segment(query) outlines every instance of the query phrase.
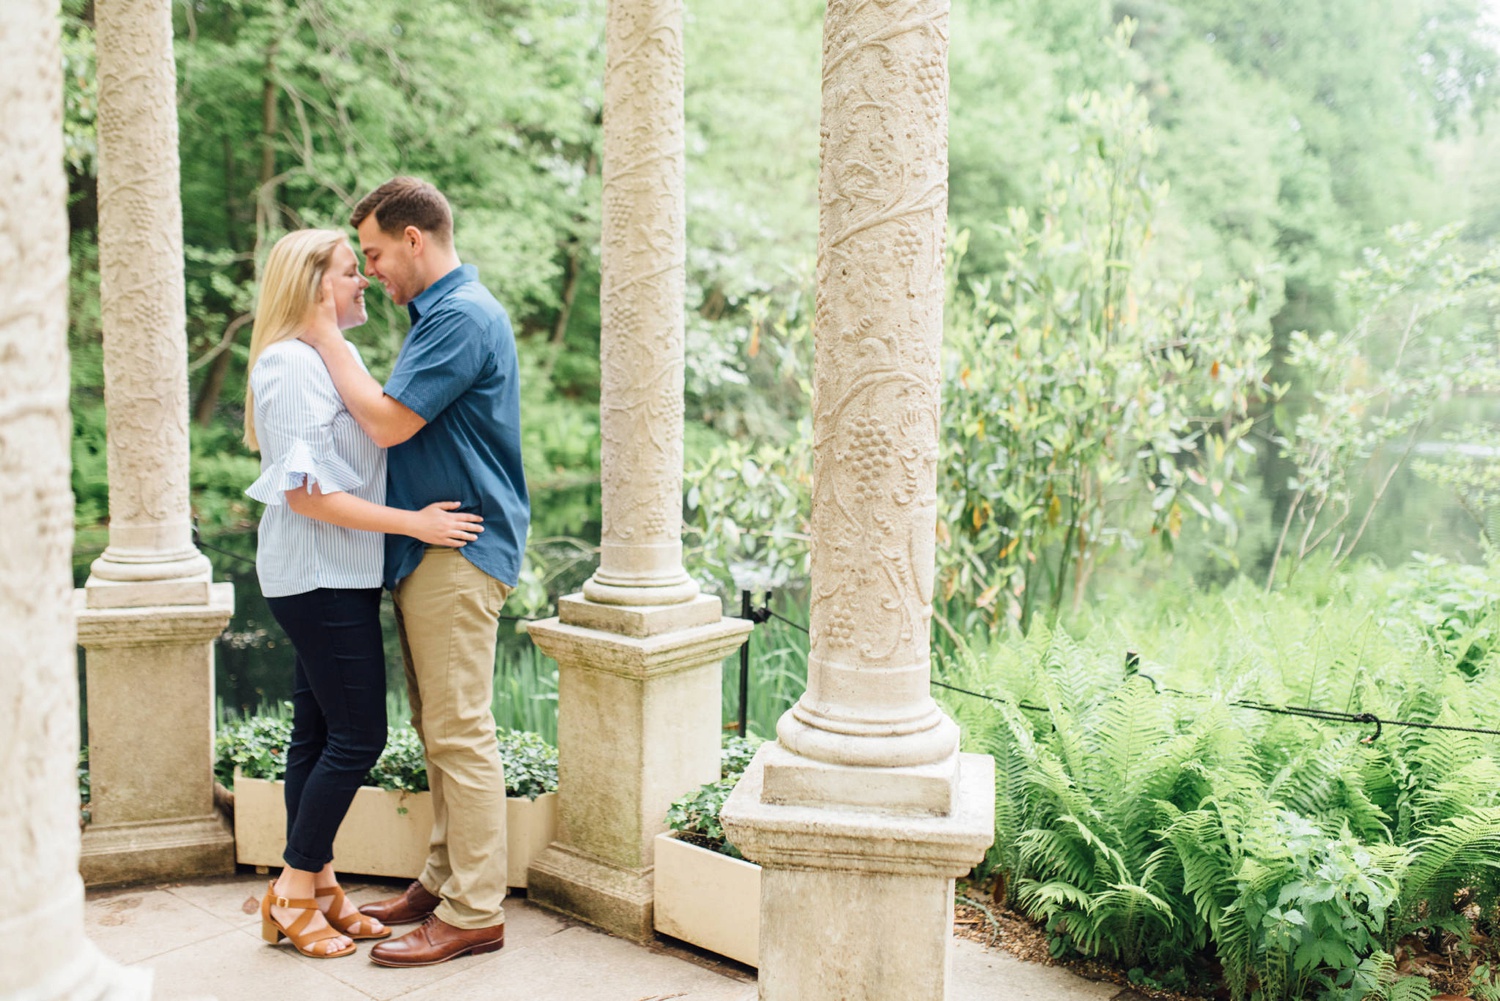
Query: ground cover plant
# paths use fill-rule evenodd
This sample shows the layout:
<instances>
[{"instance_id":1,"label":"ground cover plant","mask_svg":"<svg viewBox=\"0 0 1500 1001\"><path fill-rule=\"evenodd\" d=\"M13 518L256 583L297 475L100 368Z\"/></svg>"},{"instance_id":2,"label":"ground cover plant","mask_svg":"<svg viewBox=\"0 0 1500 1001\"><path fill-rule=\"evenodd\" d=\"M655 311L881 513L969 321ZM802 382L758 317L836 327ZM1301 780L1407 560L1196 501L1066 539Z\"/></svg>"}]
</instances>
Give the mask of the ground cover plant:
<instances>
[{"instance_id":1,"label":"ground cover plant","mask_svg":"<svg viewBox=\"0 0 1500 1001\"><path fill-rule=\"evenodd\" d=\"M232 790L236 771L243 777L278 781L285 771L285 751L291 732L290 711L229 719L222 724L215 739L215 779ZM557 749L535 733L503 729L497 730L497 743L504 770L508 796L534 799L544 793L557 791ZM391 726L386 746L366 782L380 789L419 792L428 790L425 758L420 740L411 726Z\"/></svg>"},{"instance_id":2,"label":"ground cover plant","mask_svg":"<svg viewBox=\"0 0 1500 1001\"><path fill-rule=\"evenodd\" d=\"M666 817L667 826L681 838L701 847L738 859L744 858L737 848L726 839L718 816L722 806L748 766L762 740L753 736L746 737L725 735L721 755L721 777L678 799L671 804Z\"/></svg>"},{"instance_id":3,"label":"ground cover plant","mask_svg":"<svg viewBox=\"0 0 1500 1001\"><path fill-rule=\"evenodd\" d=\"M1351 726L1247 708L1249 704L1314 707L1444 727L1491 730L1500 684L1494 655L1462 667L1437 624L1408 612L1414 603L1442 597L1427 566L1398 573L1304 571L1294 587L1267 595L1244 579L1217 596L1165 592L1123 614L1102 605L1068 631L1038 627L950 658L943 679L995 698L946 697L971 749L996 756L997 838L977 876L993 880L994 896L1044 924L1054 955L1101 957L1143 976L1216 982L1236 1001L1421 996L1425 985L1397 986L1395 954L1446 953L1467 972L1496 920L1500 874L1500 739L1491 733L1367 723Z\"/></svg>"}]
</instances>

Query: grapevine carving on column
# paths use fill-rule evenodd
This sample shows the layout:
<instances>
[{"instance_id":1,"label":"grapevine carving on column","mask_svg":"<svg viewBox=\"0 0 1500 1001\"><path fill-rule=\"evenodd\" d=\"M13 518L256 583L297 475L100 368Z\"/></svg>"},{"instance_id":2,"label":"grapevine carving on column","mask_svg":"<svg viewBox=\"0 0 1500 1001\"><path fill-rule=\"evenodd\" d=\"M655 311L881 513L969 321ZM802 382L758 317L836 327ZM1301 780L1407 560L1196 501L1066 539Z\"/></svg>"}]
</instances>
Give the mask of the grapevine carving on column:
<instances>
[{"instance_id":1,"label":"grapevine carving on column","mask_svg":"<svg viewBox=\"0 0 1500 1001\"><path fill-rule=\"evenodd\" d=\"M111 529L109 549L94 571L112 579L177 575L127 567L190 561L192 572L208 570L192 545L188 480L189 458L182 223L179 189L178 134L170 0L100 0L96 8L98 47L99 212L101 304L104 338Z\"/></svg>"},{"instance_id":2,"label":"grapevine carving on column","mask_svg":"<svg viewBox=\"0 0 1500 1001\"><path fill-rule=\"evenodd\" d=\"M71 436L66 316L68 263L62 140L62 91L57 4L46 0L6 0L0 19L0 105L8 109L5 144L0 145L0 285L6 306L0 317L0 474L0 520L7 528L0 550L0 638L7 666L0 674L0 799L10 805L0 823L0 873L8 898L6 943L0 944L0 967L17 975L23 994L29 977L43 977L71 962L82 927L82 889L77 877L78 827L75 769L79 735L70 556L74 532L68 456Z\"/></svg>"},{"instance_id":3,"label":"grapevine carving on column","mask_svg":"<svg viewBox=\"0 0 1500 1001\"><path fill-rule=\"evenodd\" d=\"M908 735L941 726L942 719L927 690L935 547L940 372L947 195L947 3L942 0L830 0L825 24L815 394L811 647L808 691L778 727L784 745L823 758L793 721L857 736ZM908 750L889 763L916 764L953 753L947 737Z\"/></svg>"},{"instance_id":4,"label":"grapevine carving on column","mask_svg":"<svg viewBox=\"0 0 1500 1001\"><path fill-rule=\"evenodd\" d=\"M682 0L612 0L608 6L603 165L601 391L603 544L599 571L584 593L595 600L624 603L676 602L697 594L681 564L681 493L683 438L685 231ZM649 593L630 595L632 587Z\"/></svg>"}]
</instances>

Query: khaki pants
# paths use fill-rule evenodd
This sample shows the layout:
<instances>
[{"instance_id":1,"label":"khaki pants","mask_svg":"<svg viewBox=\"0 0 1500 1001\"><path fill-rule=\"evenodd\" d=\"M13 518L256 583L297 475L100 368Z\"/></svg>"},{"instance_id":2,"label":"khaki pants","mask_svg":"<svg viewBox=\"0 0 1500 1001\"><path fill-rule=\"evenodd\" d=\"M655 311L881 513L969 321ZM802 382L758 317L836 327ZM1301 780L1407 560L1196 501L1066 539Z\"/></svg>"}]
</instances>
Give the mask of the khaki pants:
<instances>
[{"instance_id":1,"label":"khaki pants","mask_svg":"<svg viewBox=\"0 0 1500 1001\"><path fill-rule=\"evenodd\" d=\"M442 921L460 929L486 928L503 922L507 877L505 781L498 753L492 709L498 615L511 589L474 566L455 548L429 547L416 570L397 584L393 595L414 727L424 744L434 817L429 856L419 882L442 901L435 912Z\"/></svg>"}]
</instances>

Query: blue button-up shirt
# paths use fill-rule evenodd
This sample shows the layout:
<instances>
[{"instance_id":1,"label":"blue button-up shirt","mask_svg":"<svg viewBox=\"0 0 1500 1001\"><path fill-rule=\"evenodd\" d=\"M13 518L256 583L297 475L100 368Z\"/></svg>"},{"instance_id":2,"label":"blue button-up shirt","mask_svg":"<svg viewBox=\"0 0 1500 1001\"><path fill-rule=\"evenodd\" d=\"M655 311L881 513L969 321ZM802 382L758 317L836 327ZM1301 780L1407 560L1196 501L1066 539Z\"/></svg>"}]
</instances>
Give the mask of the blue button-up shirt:
<instances>
[{"instance_id":1,"label":"blue button-up shirt","mask_svg":"<svg viewBox=\"0 0 1500 1001\"><path fill-rule=\"evenodd\" d=\"M481 515L485 530L459 551L484 573L512 587L516 586L529 524L529 502L520 449L519 371L514 336L505 310L479 281L474 266L460 266L431 285L408 305L412 324L384 391L428 422L411 439L388 449L388 505L414 511L434 502L458 500L462 511ZM418 567L425 550L423 542L404 536L386 535L384 584L390 588Z\"/></svg>"}]
</instances>

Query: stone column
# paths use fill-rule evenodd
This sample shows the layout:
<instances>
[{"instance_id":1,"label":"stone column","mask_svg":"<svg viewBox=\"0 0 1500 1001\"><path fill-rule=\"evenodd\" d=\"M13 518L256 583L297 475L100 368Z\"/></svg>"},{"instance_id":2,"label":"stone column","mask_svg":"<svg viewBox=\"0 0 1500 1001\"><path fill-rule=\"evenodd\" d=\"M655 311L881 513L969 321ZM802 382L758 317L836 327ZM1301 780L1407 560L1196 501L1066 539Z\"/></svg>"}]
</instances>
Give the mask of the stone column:
<instances>
[{"instance_id":1,"label":"stone column","mask_svg":"<svg viewBox=\"0 0 1500 1001\"><path fill-rule=\"evenodd\" d=\"M978 861L993 838L993 762L987 756L958 754L958 729L930 697L930 623L933 592L947 177L947 0L900 3L830 0L825 21L815 394L811 639L806 693L778 722L778 741L764 746L721 814L728 835L746 856L762 863L760 998L772 1001L826 997L884 1001L945 998L955 879Z\"/></svg>"},{"instance_id":2,"label":"stone column","mask_svg":"<svg viewBox=\"0 0 1500 1001\"><path fill-rule=\"evenodd\" d=\"M0 877L7 903L0 917L0 995L28 999L141 998L149 996L149 972L123 970L105 959L84 936L83 884L78 875L78 797L75 773L79 734L70 555L74 535L69 466L71 430L67 336L68 247L62 137L62 87L57 0L6 0L0 7L0 106L6 107L6 137L0 148L0 300L0 352L6 375L0 382L0 579L0 645L6 652L0 673L0 803Z\"/></svg>"},{"instance_id":3,"label":"stone column","mask_svg":"<svg viewBox=\"0 0 1500 1001\"><path fill-rule=\"evenodd\" d=\"M112 883L233 871L233 839L214 812L212 800L213 685L211 644L232 613L232 585L211 583L209 562L193 545L188 483L189 454L184 291L175 78L170 0L99 0L95 7L99 106L99 231L110 513L109 544L77 598L79 641L86 649L93 824L85 832L82 868L88 883Z\"/></svg>"},{"instance_id":4,"label":"stone column","mask_svg":"<svg viewBox=\"0 0 1500 1001\"><path fill-rule=\"evenodd\" d=\"M653 837L664 829L665 809L681 794L719 776L721 661L742 644L751 624L723 618L720 600L702 594L682 564L683 353L685 233L682 0L609 0L607 16L603 181L601 390L603 536L600 567L579 593L562 599L558 618L533 624L529 631L539 648L559 662L559 835L528 872L528 897L633 939L652 936Z\"/></svg>"}]
</instances>

